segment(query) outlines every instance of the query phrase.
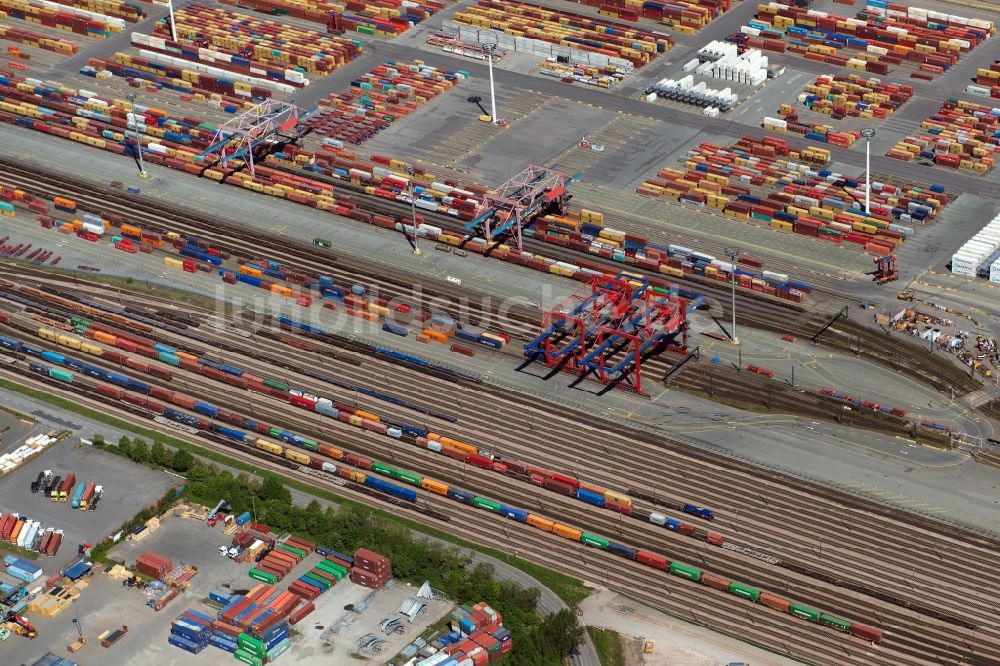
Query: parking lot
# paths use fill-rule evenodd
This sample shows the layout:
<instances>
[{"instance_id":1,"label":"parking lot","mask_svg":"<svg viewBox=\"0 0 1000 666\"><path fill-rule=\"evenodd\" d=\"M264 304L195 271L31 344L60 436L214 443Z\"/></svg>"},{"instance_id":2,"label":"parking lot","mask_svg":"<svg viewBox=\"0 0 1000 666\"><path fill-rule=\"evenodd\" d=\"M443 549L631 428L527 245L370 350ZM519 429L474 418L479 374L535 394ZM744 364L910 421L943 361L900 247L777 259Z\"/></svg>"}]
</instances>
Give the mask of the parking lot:
<instances>
[{"instance_id":1,"label":"parking lot","mask_svg":"<svg viewBox=\"0 0 1000 666\"><path fill-rule=\"evenodd\" d=\"M72 437L51 447L19 469L0 479L0 511L26 514L43 525L65 530L62 545L55 559L43 557L39 560L47 575L73 561L80 543L95 543L115 531L141 508L155 502L177 479L163 472L136 465L125 459L79 444L78 438ZM72 510L69 502L52 502L40 493L32 495L29 484L46 468L63 477L70 473L76 474L77 483L91 481L104 486L104 493L95 511Z\"/></svg>"}]
</instances>

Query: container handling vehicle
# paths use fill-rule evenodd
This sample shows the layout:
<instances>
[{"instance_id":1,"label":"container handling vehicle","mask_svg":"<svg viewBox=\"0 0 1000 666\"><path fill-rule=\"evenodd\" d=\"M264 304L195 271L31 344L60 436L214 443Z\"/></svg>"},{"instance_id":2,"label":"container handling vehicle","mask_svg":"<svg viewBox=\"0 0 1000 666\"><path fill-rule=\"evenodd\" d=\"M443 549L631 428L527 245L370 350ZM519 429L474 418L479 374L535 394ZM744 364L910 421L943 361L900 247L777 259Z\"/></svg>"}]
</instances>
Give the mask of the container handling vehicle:
<instances>
[{"instance_id":1,"label":"container handling vehicle","mask_svg":"<svg viewBox=\"0 0 1000 666\"><path fill-rule=\"evenodd\" d=\"M11 632L34 640L38 635L35 627L20 615L9 610L4 617L4 622L3 626Z\"/></svg>"}]
</instances>

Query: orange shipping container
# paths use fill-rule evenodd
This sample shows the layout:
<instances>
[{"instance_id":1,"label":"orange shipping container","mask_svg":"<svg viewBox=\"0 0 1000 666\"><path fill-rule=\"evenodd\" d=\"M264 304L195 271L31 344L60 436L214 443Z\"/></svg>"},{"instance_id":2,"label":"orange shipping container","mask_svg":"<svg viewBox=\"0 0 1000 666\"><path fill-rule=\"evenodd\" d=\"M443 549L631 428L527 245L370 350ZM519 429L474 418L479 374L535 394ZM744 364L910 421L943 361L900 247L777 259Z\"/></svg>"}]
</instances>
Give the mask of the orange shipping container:
<instances>
[{"instance_id":1,"label":"orange shipping container","mask_svg":"<svg viewBox=\"0 0 1000 666\"><path fill-rule=\"evenodd\" d=\"M581 530L556 523L553 526L553 533L559 536L576 541L580 541L582 534Z\"/></svg>"},{"instance_id":2,"label":"orange shipping container","mask_svg":"<svg viewBox=\"0 0 1000 666\"><path fill-rule=\"evenodd\" d=\"M760 594L759 602L762 604L779 611L788 613L790 603L789 601L771 594L765 592Z\"/></svg>"},{"instance_id":3,"label":"orange shipping container","mask_svg":"<svg viewBox=\"0 0 1000 666\"><path fill-rule=\"evenodd\" d=\"M556 524L552 521L529 513L526 520L526 523L532 526L547 532L552 532L555 525Z\"/></svg>"}]
</instances>

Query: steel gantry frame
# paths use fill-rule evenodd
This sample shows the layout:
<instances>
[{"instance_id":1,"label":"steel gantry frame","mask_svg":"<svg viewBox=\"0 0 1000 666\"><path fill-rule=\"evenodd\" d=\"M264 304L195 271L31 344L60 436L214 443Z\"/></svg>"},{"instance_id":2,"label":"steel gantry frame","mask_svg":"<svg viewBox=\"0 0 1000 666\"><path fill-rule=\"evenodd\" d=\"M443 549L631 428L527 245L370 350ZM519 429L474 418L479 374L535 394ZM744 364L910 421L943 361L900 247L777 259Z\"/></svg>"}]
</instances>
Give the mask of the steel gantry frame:
<instances>
[{"instance_id":1,"label":"steel gantry frame","mask_svg":"<svg viewBox=\"0 0 1000 666\"><path fill-rule=\"evenodd\" d=\"M518 251L522 249L522 232L524 227L530 224L534 217L547 211L550 206L555 206L560 215L564 213L567 200L566 187L580 178L582 173L568 178L564 172L539 165L530 165L493 191L483 195L475 217L465 225L464 230L468 232L481 227L484 239L491 241L509 232Z\"/></svg>"},{"instance_id":2,"label":"steel gantry frame","mask_svg":"<svg viewBox=\"0 0 1000 666\"><path fill-rule=\"evenodd\" d=\"M251 175L255 176L254 151L256 147L270 140L275 136L295 129L299 121L299 108L292 103L268 99L219 126L210 146L197 157L202 160L213 153L218 155L220 165L234 159L243 158L249 168Z\"/></svg>"},{"instance_id":3,"label":"steel gantry frame","mask_svg":"<svg viewBox=\"0 0 1000 666\"><path fill-rule=\"evenodd\" d=\"M648 281L630 275L596 276L554 308L544 311L541 334L525 345L525 355L532 359L541 357L547 366L577 373L582 377L592 376L602 383L615 384L642 394L642 360L650 353L666 348L683 353L687 351L687 302L680 297L655 291Z\"/></svg>"}]
</instances>

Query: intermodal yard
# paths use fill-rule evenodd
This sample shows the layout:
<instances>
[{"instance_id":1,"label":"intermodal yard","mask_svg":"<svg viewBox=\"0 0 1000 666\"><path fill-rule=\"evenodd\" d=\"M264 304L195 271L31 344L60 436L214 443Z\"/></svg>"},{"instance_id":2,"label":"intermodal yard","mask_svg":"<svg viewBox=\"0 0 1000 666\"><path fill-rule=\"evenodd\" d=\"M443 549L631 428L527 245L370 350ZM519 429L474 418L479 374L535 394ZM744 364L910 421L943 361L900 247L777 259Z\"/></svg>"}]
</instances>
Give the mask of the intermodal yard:
<instances>
[{"instance_id":1,"label":"intermodal yard","mask_svg":"<svg viewBox=\"0 0 1000 666\"><path fill-rule=\"evenodd\" d=\"M1000 462L1000 217L995 152L1000 149L1000 62L994 40L1000 9L988 2L606 0L210 0L162 2L0 0L0 552L0 664L207 664L221 656L245 663L341 664L357 659L400 666L667 664L1000 665L1000 535L996 493Z\"/></svg>"}]
</instances>

